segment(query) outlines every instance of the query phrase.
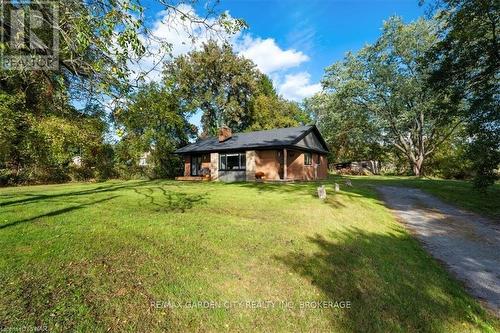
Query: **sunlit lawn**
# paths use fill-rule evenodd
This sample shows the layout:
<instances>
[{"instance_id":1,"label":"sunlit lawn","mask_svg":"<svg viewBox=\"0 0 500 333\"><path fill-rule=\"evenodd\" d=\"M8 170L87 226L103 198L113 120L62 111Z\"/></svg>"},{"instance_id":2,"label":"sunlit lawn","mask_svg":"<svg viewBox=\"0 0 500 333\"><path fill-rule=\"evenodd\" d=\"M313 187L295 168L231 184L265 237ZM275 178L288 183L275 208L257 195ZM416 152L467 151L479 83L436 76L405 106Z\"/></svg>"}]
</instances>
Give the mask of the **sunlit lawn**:
<instances>
[{"instance_id":1,"label":"sunlit lawn","mask_svg":"<svg viewBox=\"0 0 500 333\"><path fill-rule=\"evenodd\" d=\"M434 179L411 177L393 177L373 176L369 177L361 176L356 177L349 177L361 185L387 185L406 186L418 188L423 190L438 197L446 202L492 218L500 223L500 183L496 183L488 188L484 193L480 192L472 188L472 183L468 181Z\"/></svg>"},{"instance_id":2,"label":"sunlit lawn","mask_svg":"<svg viewBox=\"0 0 500 333\"><path fill-rule=\"evenodd\" d=\"M169 181L140 181L40 186L0 189L0 328L46 325L49 331L249 331L331 331L348 332L449 331L493 331L500 329L499 322L484 311L445 270L410 237L376 198L376 193L370 184L356 181L355 186L333 195L332 181L327 182L328 199L324 203L314 196L316 184L269 185L255 184L184 183ZM300 307L309 301L351 302L350 308L340 308L331 303L322 308ZM219 302L215 305L189 306L198 301Z\"/></svg>"}]
</instances>

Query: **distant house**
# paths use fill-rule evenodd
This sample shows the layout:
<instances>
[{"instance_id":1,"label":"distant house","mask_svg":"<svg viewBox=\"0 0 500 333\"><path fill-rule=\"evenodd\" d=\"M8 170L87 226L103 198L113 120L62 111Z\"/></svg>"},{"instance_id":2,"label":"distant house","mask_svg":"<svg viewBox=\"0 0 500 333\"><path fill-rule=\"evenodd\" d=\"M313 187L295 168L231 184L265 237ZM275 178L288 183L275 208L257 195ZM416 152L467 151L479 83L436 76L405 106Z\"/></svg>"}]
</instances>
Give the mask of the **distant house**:
<instances>
[{"instance_id":1,"label":"distant house","mask_svg":"<svg viewBox=\"0 0 500 333\"><path fill-rule=\"evenodd\" d=\"M360 161L353 161L338 163L333 164L333 168L340 173L361 173L368 172L374 174L380 174L380 162L375 160L362 160Z\"/></svg>"},{"instance_id":2,"label":"distant house","mask_svg":"<svg viewBox=\"0 0 500 333\"><path fill-rule=\"evenodd\" d=\"M248 181L261 180L284 181L325 179L328 173L327 156L329 151L325 142L315 125L290 128L282 128L270 130L233 134L228 127L220 128L218 137L210 137L178 149L176 153L182 155L184 162L184 175L178 180L188 180L207 179L225 181Z\"/></svg>"}]
</instances>

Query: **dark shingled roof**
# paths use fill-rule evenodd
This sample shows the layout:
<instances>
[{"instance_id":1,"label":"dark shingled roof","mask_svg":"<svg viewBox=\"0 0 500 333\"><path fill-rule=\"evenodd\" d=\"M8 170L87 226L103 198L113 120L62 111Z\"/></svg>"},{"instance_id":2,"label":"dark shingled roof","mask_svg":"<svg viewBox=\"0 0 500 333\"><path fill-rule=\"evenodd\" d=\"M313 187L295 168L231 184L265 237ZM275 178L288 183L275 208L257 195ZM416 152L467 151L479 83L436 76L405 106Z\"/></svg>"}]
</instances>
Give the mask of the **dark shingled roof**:
<instances>
[{"instance_id":1,"label":"dark shingled roof","mask_svg":"<svg viewBox=\"0 0 500 333\"><path fill-rule=\"evenodd\" d=\"M269 130L241 133L234 133L231 138L223 142L219 142L217 137L212 137L198 141L176 150L176 154L202 153L228 151L256 149L291 148L303 150L309 150L321 153L328 153L328 149L326 144L315 125L309 125L300 127L286 128L281 128ZM305 145L295 145L311 132L314 132L320 142L320 146L303 147Z\"/></svg>"}]
</instances>

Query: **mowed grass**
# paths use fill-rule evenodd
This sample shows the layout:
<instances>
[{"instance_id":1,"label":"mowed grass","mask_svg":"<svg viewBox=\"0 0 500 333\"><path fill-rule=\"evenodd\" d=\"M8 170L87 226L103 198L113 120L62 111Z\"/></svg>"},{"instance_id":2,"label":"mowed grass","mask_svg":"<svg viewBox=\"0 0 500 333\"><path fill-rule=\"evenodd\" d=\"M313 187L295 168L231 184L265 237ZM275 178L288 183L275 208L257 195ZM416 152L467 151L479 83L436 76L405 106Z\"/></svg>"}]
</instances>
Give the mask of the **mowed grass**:
<instances>
[{"instance_id":1,"label":"mowed grass","mask_svg":"<svg viewBox=\"0 0 500 333\"><path fill-rule=\"evenodd\" d=\"M468 181L437 179L410 177L396 177L372 176L368 177L364 176L359 176L355 177L349 177L360 185L380 185L403 186L418 188L436 196L446 202L483 215L491 218L500 223L500 184L498 182L491 186L483 193L473 189L472 183Z\"/></svg>"},{"instance_id":2,"label":"mowed grass","mask_svg":"<svg viewBox=\"0 0 500 333\"><path fill-rule=\"evenodd\" d=\"M99 184L72 184L0 189L0 327L15 329L21 327L45 326L50 331L140 331L144 332L185 331L267 331L408 332L493 332L500 329L499 321L487 313L393 218L377 197L374 189L366 183L333 194L332 181L327 182L328 199L324 202L315 197L316 183L281 185L259 184L184 183L169 181L113 181ZM325 302L322 307L310 306L307 302ZM342 308L342 301L350 301L350 308Z\"/></svg>"}]
</instances>

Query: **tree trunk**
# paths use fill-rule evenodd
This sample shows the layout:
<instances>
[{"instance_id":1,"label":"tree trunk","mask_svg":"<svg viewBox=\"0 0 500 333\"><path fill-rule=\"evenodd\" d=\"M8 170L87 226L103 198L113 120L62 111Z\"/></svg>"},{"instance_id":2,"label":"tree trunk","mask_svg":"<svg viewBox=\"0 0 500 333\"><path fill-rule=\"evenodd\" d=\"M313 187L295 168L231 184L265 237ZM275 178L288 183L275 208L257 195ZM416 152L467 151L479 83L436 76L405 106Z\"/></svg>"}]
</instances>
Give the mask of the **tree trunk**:
<instances>
[{"instance_id":1,"label":"tree trunk","mask_svg":"<svg viewBox=\"0 0 500 333\"><path fill-rule=\"evenodd\" d=\"M421 156L417 159L410 159L410 163L414 174L415 176L419 177L423 175L423 164L424 158L425 157Z\"/></svg>"}]
</instances>

